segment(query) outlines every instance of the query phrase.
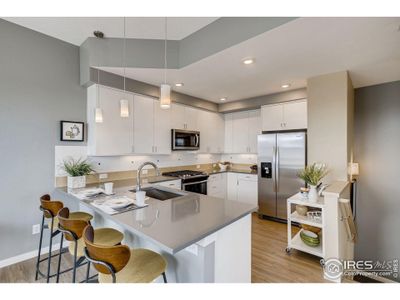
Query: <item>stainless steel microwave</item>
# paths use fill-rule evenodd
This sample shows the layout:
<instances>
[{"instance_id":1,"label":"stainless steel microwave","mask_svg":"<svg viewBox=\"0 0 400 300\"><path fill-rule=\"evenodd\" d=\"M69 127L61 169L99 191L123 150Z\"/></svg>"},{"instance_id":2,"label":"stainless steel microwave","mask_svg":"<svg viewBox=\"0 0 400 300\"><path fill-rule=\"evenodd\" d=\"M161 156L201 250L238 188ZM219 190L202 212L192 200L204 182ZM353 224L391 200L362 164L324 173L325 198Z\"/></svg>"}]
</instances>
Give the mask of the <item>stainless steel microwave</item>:
<instances>
[{"instance_id":1,"label":"stainless steel microwave","mask_svg":"<svg viewBox=\"0 0 400 300\"><path fill-rule=\"evenodd\" d=\"M192 131L176 129L172 129L171 132L171 138L172 150L199 150L200 148L200 132L198 131Z\"/></svg>"}]
</instances>

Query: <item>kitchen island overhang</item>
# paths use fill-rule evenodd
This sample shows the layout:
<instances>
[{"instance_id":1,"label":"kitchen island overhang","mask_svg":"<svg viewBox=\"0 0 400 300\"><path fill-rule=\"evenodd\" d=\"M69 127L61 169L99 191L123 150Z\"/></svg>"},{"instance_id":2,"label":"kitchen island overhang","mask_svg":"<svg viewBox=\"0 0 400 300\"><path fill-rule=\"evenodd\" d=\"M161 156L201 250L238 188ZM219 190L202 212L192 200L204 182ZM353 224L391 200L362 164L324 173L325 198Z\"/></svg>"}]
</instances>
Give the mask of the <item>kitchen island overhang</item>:
<instances>
[{"instance_id":1,"label":"kitchen island overhang","mask_svg":"<svg viewBox=\"0 0 400 300\"><path fill-rule=\"evenodd\" d=\"M162 201L153 198L149 198L147 207L129 211L119 214L111 215L68 192L66 188L59 188L58 193L61 197L79 204L80 209L94 214L94 227L112 227L122 231L125 236L124 243L132 247L139 247L148 248L158 252L165 256L168 262L167 276L169 277L169 282L250 282L251 278L251 213L258 209L249 204L211 197L204 195L180 191L183 195L179 197ZM131 196L132 184L115 188L115 194L119 196ZM156 186L158 188L173 192L178 191L164 187Z\"/></svg>"}]
</instances>

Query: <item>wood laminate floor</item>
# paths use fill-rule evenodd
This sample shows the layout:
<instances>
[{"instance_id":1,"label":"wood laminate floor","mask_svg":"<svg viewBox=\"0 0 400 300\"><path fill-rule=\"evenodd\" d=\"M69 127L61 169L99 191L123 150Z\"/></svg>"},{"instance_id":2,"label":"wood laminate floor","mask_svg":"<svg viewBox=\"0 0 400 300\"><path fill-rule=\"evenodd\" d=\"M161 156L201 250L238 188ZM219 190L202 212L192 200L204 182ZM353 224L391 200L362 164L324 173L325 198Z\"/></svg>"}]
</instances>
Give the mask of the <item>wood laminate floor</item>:
<instances>
[{"instance_id":1,"label":"wood laminate floor","mask_svg":"<svg viewBox=\"0 0 400 300\"><path fill-rule=\"evenodd\" d=\"M257 283L292 283L296 282L309 283L326 282L323 278L321 266L317 257L293 250L290 255L286 254L285 250L287 242L287 225L267 220L261 220L254 214L252 218L252 282ZM5 283L18 283L35 282L34 278L35 274L35 259L32 259L0 269L0 282ZM70 267L72 259L67 252L63 257L62 269ZM79 281L84 279L86 275L86 266L79 269L77 273L77 280ZM60 276L60 282L71 282L71 272ZM56 260L54 259L52 263L52 270L56 270ZM41 270L46 270L45 264L43 264ZM43 278L37 282L46 282ZM94 275L94 269L90 272ZM299 229L293 228L294 232ZM51 282L55 281L54 277Z\"/></svg>"}]
</instances>

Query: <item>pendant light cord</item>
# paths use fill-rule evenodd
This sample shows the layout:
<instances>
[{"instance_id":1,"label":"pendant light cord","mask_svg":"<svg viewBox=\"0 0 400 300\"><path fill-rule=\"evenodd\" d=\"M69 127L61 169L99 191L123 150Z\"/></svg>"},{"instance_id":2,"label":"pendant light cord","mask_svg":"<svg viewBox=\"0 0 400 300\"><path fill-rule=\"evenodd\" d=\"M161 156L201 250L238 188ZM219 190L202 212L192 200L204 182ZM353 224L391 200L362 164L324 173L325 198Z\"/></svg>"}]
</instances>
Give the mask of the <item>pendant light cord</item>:
<instances>
[{"instance_id":1,"label":"pendant light cord","mask_svg":"<svg viewBox=\"0 0 400 300\"><path fill-rule=\"evenodd\" d=\"M167 17L165 17L165 32L164 49L164 82L166 85L167 81Z\"/></svg>"},{"instance_id":2,"label":"pendant light cord","mask_svg":"<svg viewBox=\"0 0 400 300\"><path fill-rule=\"evenodd\" d=\"M126 91L126 17L123 18L124 22L124 30L123 28L124 34L123 52L123 57L124 75L124 91Z\"/></svg>"},{"instance_id":3,"label":"pendant light cord","mask_svg":"<svg viewBox=\"0 0 400 300\"><path fill-rule=\"evenodd\" d=\"M99 108L100 101L99 97L100 99L100 92L99 90L100 86L99 88L100 84L100 71L101 70L97 69L97 76L98 74L97 78L98 76L97 80L98 78L97 85L97 107Z\"/></svg>"}]
</instances>

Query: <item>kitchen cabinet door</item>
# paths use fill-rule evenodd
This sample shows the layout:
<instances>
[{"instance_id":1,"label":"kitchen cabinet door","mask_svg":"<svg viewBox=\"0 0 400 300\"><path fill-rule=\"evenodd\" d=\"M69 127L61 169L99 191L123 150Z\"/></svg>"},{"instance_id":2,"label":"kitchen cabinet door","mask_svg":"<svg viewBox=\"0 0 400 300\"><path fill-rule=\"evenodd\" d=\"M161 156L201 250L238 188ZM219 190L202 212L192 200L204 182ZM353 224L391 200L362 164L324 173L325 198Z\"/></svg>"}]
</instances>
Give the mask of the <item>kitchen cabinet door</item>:
<instances>
[{"instance_id":1,"label":"kitchen cabinet door","mask_svg":"<svg viewBox=\"0 0 400 300\"><path fill-rule=\"evenodd\" d=\"M171 154L171 109L161 109L159 100L153 100L154 110L154 139L153 146L154 144L153 152L156 154Z\"/></svg>"},{"instance_id":2,"label":"kitchen cabinet door","mask_svg":"<svg viewBox=\"0 0 400 300\"><path fill-rule=\"evenodd\" d=\"M149 154L153 153L154 139L154 110L153 106L155 101L151 98L135 95L134 98L134 152L140 154Z\"/></svg>"},{"instance_id":3,"label":"kitchen cabinet door","mask_svg":"<svg viewBox=\"0 0 400 300\"><path fill-rule=\"evenodd\" d=\"M233 114L225 114L224 117L224 153L232 153L233 151Z\"/></svg>"},{"instance_id":4,"label":"kitchen cabinet door","mask_svg":"<svg viewBox=\"0 0 400 300\"><path fill-rule=\"evenodd\" d=\"M257 135L261 134L261 111L259 110L252 110L254 111L249 111L248 119L249 117L248 126L248 152L256 154L257 152Z\"/></svg>"},{"instance_id":5,"label":"kitchen cabinet door","mask_svg":"<svg viewBox=\"0 0 400 300\"><path fill-rule=\"evenodd\" d=\"M198 114L200 110L193 108L189 107L185 107L185 117L184 115L186 127L185 129L195 131L199 130L197 121L198 115Z\"/></svg>"},{"instance_id":6,"label":"kitchen cabinet door","mask_svg":"<svg viewBox=\"0 0 400 300\"><path fill-rule=\"evenodd\" d=\"M283 105L281 104L277 104L275 105L268 105L262 106L261 111L262 127L262 131L270 131L283 130L283 125L284 121L283 114Z\"/></svg>"},{"instance_id":7,"label":"kitchen cabinet door","mask_svg":"<svg viewBox=\"0 0 400 300\"><path fill-rule=\"evenodd\" d=\"M171 128L174 129L186 129L185 116L185 106L172 103L171 108Z\"/></svg>"},{"instance_id":8,"label":"kitchen cabinet door","mask_svg":"<svg viewBox=\"0 0 400 300\"><path fill-rule=\"evenodd\" d=\"M248 116L249 114L247 111L244 112L233 113L233 146L233 153L248 153Z\"/></svg>"},{"instance_id":9,"label":"kitchen cabinet door","mask_svg":"<svg viewBox=\"0 0 400 300\"><path fill-rule=\"evenodd\" d=\"M252 204L256 206L258 205L258 190L257 181L251 180L242 179L238 179L237 194L237 201L245 203Z\"/></svg>"},{"instance_id":10,"label":"kitchen cabinet door","mask_svg":"<svg viewBox=\"0 0 400 300\"><path fill-rule=\"evenodd\" d=\"M303 129L307 128L307 102L308 101L304 100L303 101L299 101L291 102L283 104L283 117L284 129L286 130L299 129Z\"/></svg>"},{"instance_id":11,"label":"kitchen cabinet door","mask_svg":"<svg viewBox=\"0 0 400 300\"><path fill-rule=\"evenodd\" d=\"M213 126L214 126L212 130L212 142L213 140L211 147L212 153L223 153L224 151L224 130L225 132L224 123L224 119L222 115L221 114L213 113Z\"/></svg>"},{"instance_id":12,"label":"kitchen cabinet door","mask_svg":"<svg viewBox=\"0 0 400 300\"><path fill-rule=\"evenodd\" d=\"M114 89L96 85L93 85L88 88L87 111L88 116L87 119L89 129L88 144L88 155L99 156L111 156L132 154L133 150L133 95L125 92ZM120 99L128 100L130 116L123 119L120 115ZM95 109L97 105L102 109L103 123L96 123L94 117L95 113Z\"/></svg>"},{"instance_id":13,"label":"kitchen cabinet door","mask_svg":"<svg viewBox=\"0 0 400 300\"><path fill-rule=\"evenodd\" d=\"M227 196L227 200L232 201L237 201L237 188L238 184L237 175L236 173L232 173L228 172L227 175L227 190L226 192Z\"/></svg>"},{"instance_id":14,"label":"kitchen cabinet door","mask_svg":"<svg viewBox=\"0 0 400 300\"><path fill-rule=\"evenodd\" d=\"M200 131L200 148L199 152L202 153L209 153L211 152L211 148L213 141L213 130L214 132L213 124L212 113L206 111L200 110L198 110L197 115L198 130Z\"/></svg>"}]
</instances>

